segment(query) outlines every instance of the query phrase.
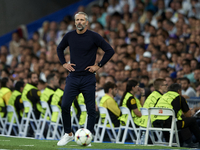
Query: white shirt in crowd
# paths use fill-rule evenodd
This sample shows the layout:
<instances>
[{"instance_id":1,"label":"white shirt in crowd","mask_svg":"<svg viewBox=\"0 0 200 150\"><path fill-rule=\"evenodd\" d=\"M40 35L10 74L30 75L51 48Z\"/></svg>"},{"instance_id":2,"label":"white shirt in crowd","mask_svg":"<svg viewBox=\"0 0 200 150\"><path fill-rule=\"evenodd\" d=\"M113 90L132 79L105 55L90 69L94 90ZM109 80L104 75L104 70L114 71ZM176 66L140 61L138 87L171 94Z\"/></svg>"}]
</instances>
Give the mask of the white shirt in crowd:
<instances>
[{"instance_id":1,"label":"white shirt in crowd","mask_svg":"<svg viewBox=\"0 0 200 150\"><path fill-rule=\"evenodd\" d=\"M187 95L189 97L196 97L196 93L195 90L191 87L190 87L185 91L186 90L182 90L182 95Z\"/></svg>"}]
</instances>

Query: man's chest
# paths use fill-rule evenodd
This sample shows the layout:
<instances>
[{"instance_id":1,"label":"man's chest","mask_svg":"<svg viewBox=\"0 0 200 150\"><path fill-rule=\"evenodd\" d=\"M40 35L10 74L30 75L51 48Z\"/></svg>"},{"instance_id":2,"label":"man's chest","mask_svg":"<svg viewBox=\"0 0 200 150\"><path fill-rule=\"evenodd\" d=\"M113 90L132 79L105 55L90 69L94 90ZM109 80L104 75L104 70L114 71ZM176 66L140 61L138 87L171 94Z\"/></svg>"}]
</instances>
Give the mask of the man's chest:
<instances>
[{"instance_id":1,"label":"man's chest","mask_svg":"<svg viewBox=\"0 0 200 150\"><path fill-rule=\"evenodd\" d=\"M97 47L94 41L91 37L85 36L81 36L83 37L78 37L69 39L68 44L69 42L70 51L86 51L86 52L91 50L92 49L96 48Z\"/></svg>"}]
</instances>

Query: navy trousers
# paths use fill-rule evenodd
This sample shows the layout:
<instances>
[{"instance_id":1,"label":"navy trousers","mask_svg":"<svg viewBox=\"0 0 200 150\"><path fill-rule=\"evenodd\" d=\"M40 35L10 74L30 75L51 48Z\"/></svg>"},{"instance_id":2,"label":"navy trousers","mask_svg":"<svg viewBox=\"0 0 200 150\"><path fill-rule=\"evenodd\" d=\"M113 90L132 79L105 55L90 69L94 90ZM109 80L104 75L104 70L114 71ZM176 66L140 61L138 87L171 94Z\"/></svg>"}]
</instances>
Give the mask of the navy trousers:
<instances>
[{"instance_id":1,"label":"navy trousers","mask_svg":"<svg viewBox=\"0 0 200 150\"><path fill-rule=\"evenodd\" d=\"M62 100L62 106L61 104L62 112L62 116L64 129L65 133L69 133L72 131L71 124L71 119L70 110L72 103L76 96L78 96L79 93L82 93L84 97L87 111L88 116L87 129L91 131L92 134L94 132L94 128L96 116L95 105L95 91L96 81L95 74L90 74L92 75L80 76L76 76L68 75L68 77L66 79L66 84Z\"/></svg>"}]
</instances>

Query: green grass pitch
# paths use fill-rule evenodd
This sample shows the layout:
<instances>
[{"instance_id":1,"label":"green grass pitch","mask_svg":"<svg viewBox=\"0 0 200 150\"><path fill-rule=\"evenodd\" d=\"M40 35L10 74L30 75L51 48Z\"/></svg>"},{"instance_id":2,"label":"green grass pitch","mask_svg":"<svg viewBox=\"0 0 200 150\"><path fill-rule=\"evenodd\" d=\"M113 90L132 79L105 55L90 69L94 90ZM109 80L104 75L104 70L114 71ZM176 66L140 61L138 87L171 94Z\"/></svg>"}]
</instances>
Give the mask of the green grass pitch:
<instances>
[{"instance_id":1,"label":"green grass pitch","mask_svg":"<svg viewBox=\"0 0 200 150\"><path fill-rule=\"evenodd\" d=\"M92 145L91 147L87 147L79 146L74 142L69 142L67 145L58 147L57 144L58 141L54 140L45 140L29 139L25 138L9 137L0 136L0 150L2 149L7 150L66 150L85 149L184 149L182 148L173 147L159 146L143 146L132 144L125 144L107 143L91 143Z\"/></svg>"}]
</instances>

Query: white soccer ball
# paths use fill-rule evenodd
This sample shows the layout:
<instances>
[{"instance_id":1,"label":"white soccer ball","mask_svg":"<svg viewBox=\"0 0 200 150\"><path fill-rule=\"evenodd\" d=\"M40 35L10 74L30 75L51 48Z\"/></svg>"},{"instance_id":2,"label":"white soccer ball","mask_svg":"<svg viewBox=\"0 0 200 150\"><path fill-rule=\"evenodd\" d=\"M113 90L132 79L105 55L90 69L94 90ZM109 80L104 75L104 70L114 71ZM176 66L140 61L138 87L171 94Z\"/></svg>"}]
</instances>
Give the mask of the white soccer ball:
<instances>
[{"instance_id":1,"label":"white soccer ball","mask_svg":"<svg viewBox=\"0 0 200 150\"><path fill-rule=\"evenodd\" d=\"M92 140L92 134L91 133L88 129L82 128L78 130L75 134L75 141L78 145L85 146L89 145L90 144Z\"/></svg>"}]
</instances>

